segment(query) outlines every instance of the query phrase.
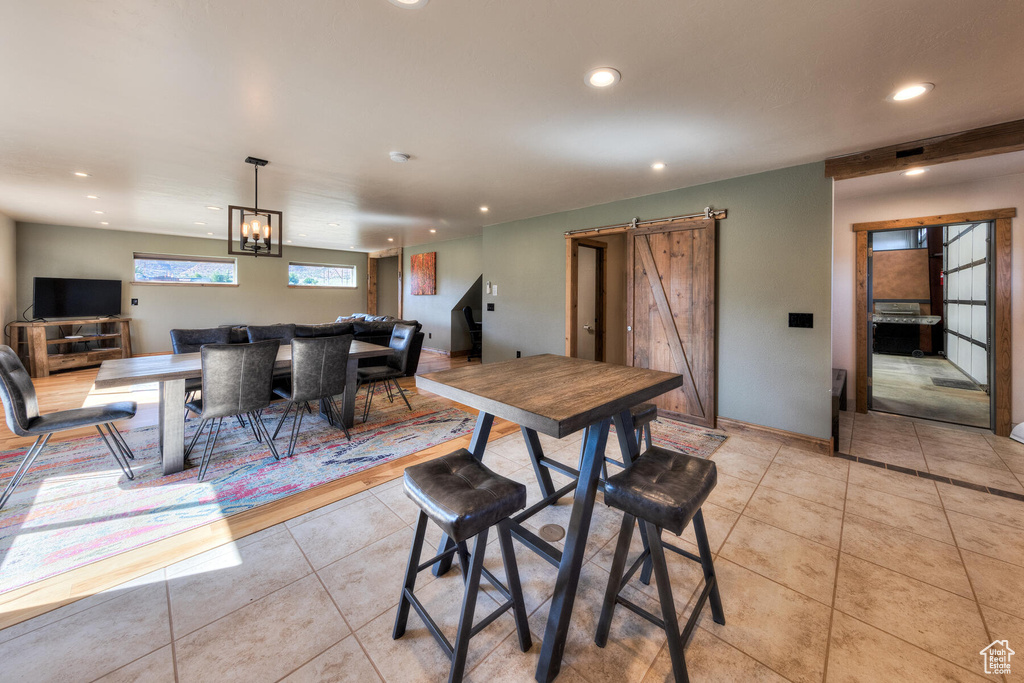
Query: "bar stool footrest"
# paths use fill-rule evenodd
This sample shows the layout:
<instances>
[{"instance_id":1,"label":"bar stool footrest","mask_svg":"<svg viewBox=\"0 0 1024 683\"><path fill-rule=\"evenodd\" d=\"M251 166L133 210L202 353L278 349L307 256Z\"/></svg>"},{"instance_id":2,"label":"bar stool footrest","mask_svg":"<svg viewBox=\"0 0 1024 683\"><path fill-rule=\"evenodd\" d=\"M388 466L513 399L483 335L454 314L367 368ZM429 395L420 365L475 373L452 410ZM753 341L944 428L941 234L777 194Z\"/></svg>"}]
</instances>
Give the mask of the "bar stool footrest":
<instances>
[{"instance_id":1,"label":"bar stool footrest","mask_svg":"<svg viewBox=\"0 0 1024 683\"><path fill-rule=\"evenodd\" d=\"M616 602L622 605L639 616L654 624L664 631L665 624L663 619L625 598L617 595Z\"/></svg>"}]
</instances>

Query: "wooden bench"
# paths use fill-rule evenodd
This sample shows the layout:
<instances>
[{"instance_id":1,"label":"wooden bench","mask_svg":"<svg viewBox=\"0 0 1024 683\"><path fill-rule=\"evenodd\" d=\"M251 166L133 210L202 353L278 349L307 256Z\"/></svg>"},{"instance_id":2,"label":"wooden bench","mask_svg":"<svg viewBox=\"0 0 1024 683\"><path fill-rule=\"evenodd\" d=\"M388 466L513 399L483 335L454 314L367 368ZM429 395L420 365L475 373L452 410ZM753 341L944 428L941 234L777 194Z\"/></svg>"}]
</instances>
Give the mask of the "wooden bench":
<instances>
[{"instance_id":1,"label":"wooden bench","mask_svg":"<svg viewBox=\"0 0 1024 683\"><path fill-rule=\"evenodd\" d=\"M838 452L839 436L839 426L840 422L839 417L841 410L845 411L847 407L846 397L847 373L846 369L840 369L832 368L832 428L833 450Z\"/></svg>"}]
</instances>

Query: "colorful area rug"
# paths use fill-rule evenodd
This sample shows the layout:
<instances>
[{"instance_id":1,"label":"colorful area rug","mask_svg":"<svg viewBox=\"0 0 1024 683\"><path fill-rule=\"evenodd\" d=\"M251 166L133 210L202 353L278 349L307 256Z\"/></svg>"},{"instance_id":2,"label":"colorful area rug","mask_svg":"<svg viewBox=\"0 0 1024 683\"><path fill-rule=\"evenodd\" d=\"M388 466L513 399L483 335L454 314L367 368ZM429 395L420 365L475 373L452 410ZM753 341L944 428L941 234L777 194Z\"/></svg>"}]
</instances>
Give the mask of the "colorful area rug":
<instances>
[{"instance_id":1,"label":"colorful area rug","mask_svg":"<svg viewBox=\"0 0 1024 683\"><path fill-rule=\"evenodd\" d=\"M727 440L728 436L705 428L663 418L657 418L652 424L652 439L654 444L682 452L692 456L707 459Z\"/></svg>"},{"instance_id":2,"label":"colorful area rug","mask_svg":"<svg viewBox=\"0 0 1024 683\"><path fill-rule=\"evenodd\" d=\"M275 442L283 458L276 462L265 445L256 443L251 430L225 419L206 479L198 483L196 466L170 476L162 476L156 426L122 432L135 454L133 481L126 480L97 435L49 444L0 514L0 592L4 592L182 532L457 438L471 432L476 417L433 396L410 396L411 413L400 400L390 403L380 394L376 396L368 423L358 423L351 431L352 441L314 414L305 416L294 457L284 457L291 417ZM23 457L25 449L0 453L1 491ZM265 420L272 433L284 406L278 403L265 412ZM188 440L200 421L191 418L185 427ZM191 461L196 465L201 455L202 436Z\"/></svg>"}]
</instances>

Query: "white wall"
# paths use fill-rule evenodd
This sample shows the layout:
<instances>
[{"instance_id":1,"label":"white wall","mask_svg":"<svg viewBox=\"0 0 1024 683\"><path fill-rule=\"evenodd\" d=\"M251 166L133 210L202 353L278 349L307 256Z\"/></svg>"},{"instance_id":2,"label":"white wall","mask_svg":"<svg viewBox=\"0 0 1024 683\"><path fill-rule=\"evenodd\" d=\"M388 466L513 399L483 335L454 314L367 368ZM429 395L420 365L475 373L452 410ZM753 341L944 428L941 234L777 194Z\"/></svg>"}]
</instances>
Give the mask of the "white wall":
<instances>
[{"instance_id":1,"label":"white wall","mask_svg":"<svg viewBox=\"0 0 1024 683\"><path fill-rule=\"evenodd\" d=\"M832 311L832 351L834 367L847 369L852 378L856 370L855 319L855 239L851 225L855 223L1004 208L1018 208L1018 218L1013 219L1012 304L1013 367L1012 418L1013 423L1024 422L1024 272L1024 236L1021 232L1021 213L1024 209L1024 174L1016 174L938 187L902 190L898 192L847 199L837 199L834 212ZM837 195L841 194L841 180L836 185ZM848 388L852 397L854 389L852 382Z\"/></svg>"},{"instance_id":2,"label":"white wall","mask_svg":"<svg viewBox=\"0 0 1024 683\"><path fill-rule=\"evenodd\" d=\"M0 214L0 326L16 320L18 316L16 296L17 281L16 262L16 227L15 222L4 214ZM0 339L0 343L6 344L10 342L6 339Z\"/></svg>"}]
</instances>

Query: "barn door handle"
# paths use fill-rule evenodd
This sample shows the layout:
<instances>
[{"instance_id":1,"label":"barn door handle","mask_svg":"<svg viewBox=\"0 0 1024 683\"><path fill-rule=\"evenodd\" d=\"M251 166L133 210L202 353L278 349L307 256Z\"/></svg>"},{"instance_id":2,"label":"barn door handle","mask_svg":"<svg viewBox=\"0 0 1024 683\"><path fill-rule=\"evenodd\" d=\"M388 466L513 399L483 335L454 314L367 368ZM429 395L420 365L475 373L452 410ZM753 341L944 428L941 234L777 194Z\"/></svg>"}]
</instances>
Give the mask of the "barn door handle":
<instances>
[{"instance_id":1,"label":"barn door handle","mask_svg":"<svg viewBox=\"0 0 1024 683\"><path fill-rule=\"evenodd\" d=\"M627 331L632 331L632 327L631 326L627 326Z\"/></svg>"},{"instance_id":2,"label":"barn door handle","mask_svg":"<svg viewBox=\"0 0 1024 683\"><path fill-rule=\"evenodd\" d=\"M593 333L594 330L593 327L588 324L583 324L583 329L589 332Z\"/></svg>"}]
</instances>

